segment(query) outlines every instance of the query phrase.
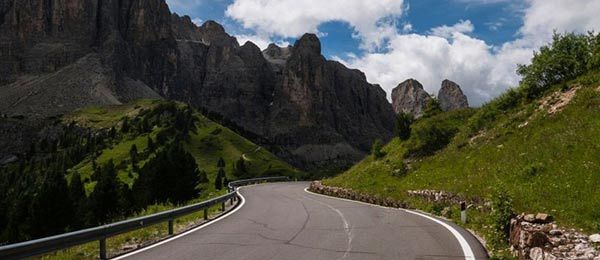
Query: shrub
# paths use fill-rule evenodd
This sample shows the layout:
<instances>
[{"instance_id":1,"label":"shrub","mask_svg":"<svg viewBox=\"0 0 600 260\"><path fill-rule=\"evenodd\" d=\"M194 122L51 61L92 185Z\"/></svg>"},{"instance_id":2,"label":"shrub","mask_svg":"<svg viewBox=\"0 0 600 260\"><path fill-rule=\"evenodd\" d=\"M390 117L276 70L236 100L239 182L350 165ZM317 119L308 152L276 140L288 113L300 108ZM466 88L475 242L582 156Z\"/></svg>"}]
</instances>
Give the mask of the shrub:
<instances>
[{"instance_id":1,"label":"shrub","mask_svg":"<svg viewBox=\"0 0 600 260\"><path fill-rule=\"evenodd\" d=\"M402 112L396 116L395 134L399 137L399 139L404 141L409 139L411 134L411 125L414 121L414 117L410 114Z\"/></svg>"},{"instance_id":2,"label":"shrub","mask_svg":"<svg viewBox=\"0 0 600 260\"><path fill-rule=\"evenodd\" d=\"M527 176L534 177L540 174L544 169L544 168L543 164L539 163L533 163L525 166L522 171L523 175Z\"/></svg>"},{"instance_id":3,"label":"shrub","mask_svg":"<svg viewBox=\"0 0 600 260\"><path fill-rule=\"evenodd\" d=\"M429 99L423 112L423 114L422 118L429 118L434 116L438 114L443 112L440 104L437 98L433 97L434 98Z\"/></svg>"},{"instance_id":4,"label":"shrub","mask_svg":"<svg viewBox=\"0 0 600 260\"><path fill-rule=\"evenodd\" d=\"M375 159L379 159L383 157L385 155L383 151L382 150L383 147L382 142L380 139L376 139L373 143L371 153L374 157Z\"/></svg>"},{"instance_id":5,"label":"shrub","mask_svg":"<svg viewBox=\"0 0 600 260\"><path fill-rule=\"evenodd\" d=\"M393 170L391 174L394 177L402 177L408 174L408 168L406 164L402 161L400 161Z\"/></svg>"},{"instance_id":6,"label":"shrub","mask_svg":"<svg viewBox=\"0 0 600 260\"><path fill-rule=\"evenodd\" d=\"M430 155L448 145L454 135L457 131L459 130L442 124L437 124L433 121L423 124L416 128L413 133L414 137L411 144L409 145L408 152L409 155L421 156L425 156Z\"/></svg>"},{"instance_id":7,"label":"shrub","mask_svg":"<svg viewBox=\"0 0 600 260\"><path fill-rule=\"evenodd\" d=\"M494 231L493 242L498 245L499 244L506 244L508 240L510 229L510 220L514 215L512 203L512 197L504 190L498 190L494 192L492 199L492 210L491 215L493 231Z\"/></svg>"},{"instance_id":8,"label":"shrub","mask_svg":"<svg viewBox=\"0 0 600 260\"><path fill-rule=\"evenodd\" d=\"M539 52L535 52L530 65L518 65L517 73L522 77L521 84L528 98L532 99L537 97L551 86L564 81L573 79L587 72L590 66L596 66L595 60L599 54L597 53L592 54L592 48L599 48L594 44L597 38L592 35L577 35L573 33L562 34L554 33L553 40L548 46L541 47Z\"/></svg>"}]
</instances>

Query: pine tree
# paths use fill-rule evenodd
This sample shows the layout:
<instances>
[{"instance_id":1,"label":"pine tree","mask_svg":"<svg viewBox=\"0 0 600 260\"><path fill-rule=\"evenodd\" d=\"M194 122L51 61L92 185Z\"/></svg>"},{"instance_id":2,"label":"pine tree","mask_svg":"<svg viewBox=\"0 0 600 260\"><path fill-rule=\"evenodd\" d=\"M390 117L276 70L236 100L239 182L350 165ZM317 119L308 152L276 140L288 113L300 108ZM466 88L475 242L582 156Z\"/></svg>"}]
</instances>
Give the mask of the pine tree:
<instances>
[{"instance_id":1,"label":"pine tree","mask_svg":"<svg viewBox=\"0 0 600 260\"><path fill-rule=\"evenodd\" d=\"M47 236L64 232L66 227L70 225L73 218L73 205L70 198L68 186L64 176L64 172L59 171L54 169L45 171L44 175L38 180L37 184L39 187L29 206L29 219L30 225L33 229L30 235L37 237Z\"/></svg>"},{"instance_id":2,"label":"pine tree","mask_svg":"<svg viewBox=\"0 0 600 260\"><path fill-rule=\"evenodd\" d=\"M86 203L86 199L87 199L84 186L81 180L80 174L78 172L74 172L71 177L71 182L69 186L69 196L73 204L74 210L74 216L72 226L75 229L82 228L85 224L85 214L87 210Z\"/></svg>"},{"instance_id":3,"label":"pine tree","mask_svg":"<svg viewBox=\"0 0 600 260\"><path fill-rule=\"evenodd\" d=\"M217 190L221 190L223 187L223 178L225 177L225 173L223 169L224 168L219 168L219 170L216 176L215 181L215 189Z\"/></svg>"},{"instance_id":4,"label":"pine tree","mask_svg":"<svg viewBox=\"0 0 600 260\"><path fill-rule=\"evenodd\" d=\"M239 179L245 178L246 177L248 173L244 158L242 157L240 157L236 162L235 168L233 173L235 177L236 177Z\"/></svg>"},{"instance_id":5,"label":"pine tree","mask_svg":"<svg viewBox=\"0 0 600 260\"><path fill-rule=\"evenodd\" d=\"M134 143L131 147L129 152L131 160L132 168L137 171L137 164L138 150L136 145Z\"/></svg>"},{"instance_id":6,"label":"pine tree","mask_svg":"<svg viewBox=\"0 0 600 260\"><path fill-rule=\"evenodd\" d=\"M128 117L125 117L122 122L121 128L121 132L124 133L128 133L130 129L129 122L129 121Z\"/></svg>"},{"instance_id":7,"label":"pine tree","mask_svg":"<svg viewBox=\"0 0 600 260\"><path fill-rule=\"evenodd\" d=\"M87 218L89 223L93 225L101 224L118 216L120 211L119 206L119 194L120 184L117 178L117 173L112 159L105 165L98 168L98 173L96 175L98 180L94 189L89 198L89 203L90 211Z\"/></svg>"},{"instance_id":8,"label":"pine tree","mask_svg":"<svg viewBox=\"0 0 600 260\"><path fill-rule=\"evenodd\" d=\"M147 150L152 153L153 152L154 152L156 148L155 145L155 144L152 138L150 137L148 137L147 140Z\"/></svg>"}]
</instances>

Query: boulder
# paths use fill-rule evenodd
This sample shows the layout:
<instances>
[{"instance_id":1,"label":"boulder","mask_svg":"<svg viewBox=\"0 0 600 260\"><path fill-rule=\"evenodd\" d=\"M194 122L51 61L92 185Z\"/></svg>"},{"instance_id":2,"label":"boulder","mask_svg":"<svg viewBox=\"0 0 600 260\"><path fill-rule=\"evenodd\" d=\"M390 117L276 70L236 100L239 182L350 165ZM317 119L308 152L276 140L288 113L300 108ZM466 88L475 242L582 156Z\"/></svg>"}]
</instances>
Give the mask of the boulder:
<instances>
[{"instance_id":1,"label":"boulder","mask_svg":"<svg viewBox=\"0 0 600 260\"><path fill-rule=\"evenodd\" d=\"M595 243L600 243L600 234L592 234L594 235L590 235L588 239L590 242Z\"/></svg>"}]
</instances>

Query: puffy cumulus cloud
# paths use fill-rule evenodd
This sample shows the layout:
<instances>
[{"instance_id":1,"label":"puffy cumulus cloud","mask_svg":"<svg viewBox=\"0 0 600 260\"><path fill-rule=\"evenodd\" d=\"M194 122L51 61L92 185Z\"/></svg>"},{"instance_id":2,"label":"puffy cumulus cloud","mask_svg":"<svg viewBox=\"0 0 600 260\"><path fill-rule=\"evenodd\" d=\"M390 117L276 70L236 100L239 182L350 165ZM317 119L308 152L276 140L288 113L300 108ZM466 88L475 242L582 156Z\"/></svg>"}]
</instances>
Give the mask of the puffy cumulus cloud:
<instances>
[{"instance_id":1,"label":"puffy cumulus cloud","mask_svg":"<svg viewBox=\"0 0 600 260\"><path fill-rule=\"evenodd\" d=\"M484 100L489 98L494 94L502 90L501 84L489 84L493 80L489 78L494 68L493 64L496 58L490 51L491 47L487 45L484 41L472 38L460 32L453 32L449 39L434 35L423 35L413 34L399 35L391 40L388 47L391 51L384 53L373 53L343 61L347 66L363 69L370 81L380 83L387 93L391 93L392 89L403 80L410 78L414 78L420 81L429 93L438 93L443 79L451 79L461 85L472 103L479 104Z\"/></svg>"},{"instance_id":2,"label":"puffy cumulus cloud","mask_svg":"<svg viewBox=\"0 0 600 260\"><path fill-rule=\"evenodd\" d=\"M307 32L319 33L318 26L326 22L337 21L348 23L355 31L356 37L360 38L362 43L361 47L371 50L378 48L389 38L396 34L396 18L403 14L403 0L379 0L375 1L353 0L305 0L301 1L295 0L235 0L227 9L226 15L239 22L247 29L253 29L258 35L277 36L286 38L291 37L297 37Z\"/></svg>"},{"instance_id":3,"label":"puffy cumulus cloud","mask_svg":"<svg viewBox=\"0 0 600 260\"><path fill-rule=\"evenodd\" d=\"M454 25L450 26L445 25L437 27L435 27L430 30L430 34L441 37L446 38L450 38L452 37L454 33L470 33L474 31L474 27L470 20L463 21L461 20L460 22Z\"/></svg>"},{"instance_id":4,"label":"puffy cumulus cloud","mask_svg":"<svg viewBox=\"0 0 600 260\"><path fill-rule=\"evenodd\" d=\"M597 14L600 9L600 1L596 0L579 0L575 1L553 0L528 0L529 7L526 11L524 17L524 23L519 32L523 35L523 38L538 46L551 39L552 33L555 29L561 32L575 32L584 33L591 30L596 30L600 29L600 15Z\"/></svg>"},{"instance_id":5,"label":"puffy cumulus cloud","mask_svg":"<svg viewBox=\"0 0 600 260\"><path fill-rule=\"evenodd\" d=\"M516 74L517 64L528 64L534 51L550 41L553 31L584 33L589 30L600 30L600 17L596 13L600 8L600 1L594 0L565 1L559 0L529 0L523 14L524 25L519 30L517 39L498 46L490 46L483 41L468 35L475 29L470 20L463 21L451 26L441 26L430 30L428 35L406 34L399 33L390 38L385 53L368 52L358 57L354 56L341 61L348 66L363 70L371 82L378 83L389 93L400 82L409 78L417 78L431 94L438 91L442 80L446 78L456 81L467 95L471 104L477 106L500 94L508 88L518 84L519 78Z\"/></svg>"}]
</instances>

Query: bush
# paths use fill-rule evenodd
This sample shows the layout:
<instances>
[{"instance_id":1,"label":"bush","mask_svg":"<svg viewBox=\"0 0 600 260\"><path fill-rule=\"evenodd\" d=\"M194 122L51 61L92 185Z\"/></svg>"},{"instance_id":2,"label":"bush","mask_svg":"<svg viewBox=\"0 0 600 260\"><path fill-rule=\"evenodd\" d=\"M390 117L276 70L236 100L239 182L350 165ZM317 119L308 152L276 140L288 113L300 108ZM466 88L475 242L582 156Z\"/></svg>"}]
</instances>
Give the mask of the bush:
<instances>
[{"instance_id":1,"label":"bush","mask_svg":"<svg viewBox=\"0 0 600 260\"><path fill-rule=\"evenodd\" d=\"M385 156L384 152L382 150L383 147L382 142L380 139L376 139L373 143L371 153L374 157L375 159L379 159Z\"/></svg>"},{"instance_id":2,"label":"bush","mask_svg":"<svg viewBox=\"0 0 600 260\"><path fill-rule=\"evenodd\" d=\"M423 114L422 118L429 118L434 116L443 112L440 104L438 99L434 97L430 99L429 99L423 112Z\"/></svg>"},{"instance_id":3,"label":"bush","mask_svg":"<svg viewBox=\"0 0 600 260\"><path fill-rule=\"evenodd\" d=\"M399 137L400 140L404 141L409 139L411 134L411 125L414 121L414 117L410 114L402 112L396 116L395 134Z\"/></svg>"},{"instance_id":4,"label":"bush","mask_svg":"<svg viewBox=\"0 0 600 260\"><path fill-rule=\"evenodd\" d=\"M491 215L493 231L494 231L493 242L498 245L506 244L508 240L510 229L510 221L514 214L512 204L512 197L504 190L499 190L494 193L492 199L492 210Z\"/></svg>"},{"instance_id":5,"label":"bush","mask_svg":"<svg viewBox=\"0 0 600 260\"><path fill-rule=\"evenodd\" d=\"M526 165L523 169L522 171L523 175L527 176L534 177L540 174L544 169L544 168L543 164L539 163L531 163L533 164Z\"/></svg>"},{"instance_id":6,"label":"bush","mask_svg":"<svg viewBox=\"0 0 600 260\"><path fill-rule=\"evenodd\" d=\"M420 156L425 156L430 155L443 148L447 146L450 142L452 138L456 133L459 130L439 123L439 125L432 121L425 124L421 124L419 127L415 129L413 133L414 137L411 144L409 145L408 152L409 155Z\"/></svg>"},{"instance_id":7,"label":"bush","mask_svg":"<svg viewBox=\"0 0 600 260\"><path fill-rule=\"evenodd\" d=\"M394 177L402 177L408 174L408 168L406 164L402 161L400 161L396 167L393 170L391 174Z\"/></svg>"},{"instance_id":8,"label":"bush","mask_svg":"<svg viewBox=\"0 0 600 260\"><path fill-rule=\"evenodd\" d=\"M527 97L531 99L536 98L551 86L567 80L571 80L585 73L591 68L597 67L600 55L600 48L598 45L598 37L591 33L588 35L577 35L573 33L561 34L554 33L553 40L548 46L541 47L539 52L535 52L530 65L519 65L517 72L522 78L521 85Z\"/></svg>"}]
</instances>

